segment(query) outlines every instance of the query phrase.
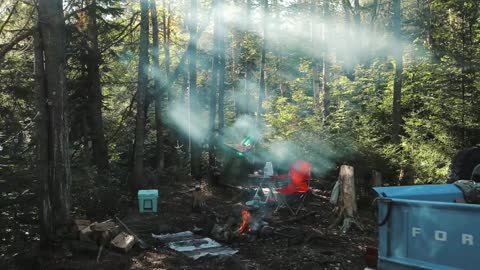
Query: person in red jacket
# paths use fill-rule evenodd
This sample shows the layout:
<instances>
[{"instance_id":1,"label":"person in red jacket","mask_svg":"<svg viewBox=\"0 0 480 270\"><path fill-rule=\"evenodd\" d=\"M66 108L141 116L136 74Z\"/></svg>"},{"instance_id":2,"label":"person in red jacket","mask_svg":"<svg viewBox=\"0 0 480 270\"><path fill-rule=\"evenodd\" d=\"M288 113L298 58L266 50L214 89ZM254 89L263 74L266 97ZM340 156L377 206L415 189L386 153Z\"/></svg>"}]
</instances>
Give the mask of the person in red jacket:
<instances>
[{"instance_id":1,"label":"person in red jacket","mask_svg":"<svg viewBox=\"0 0 480 270\"><path fill-rule=\"evenodd\" d=\"M308 182L311 178L311 165L309 162L301 160L297 160L289 164L289 173L285 175L272 176L271 179L281 179L290 178L290 183L285 187L276 190L280 193L287 195L298 193L304 193L309 191L309 187Z\"/></svg>"}]
</instances>

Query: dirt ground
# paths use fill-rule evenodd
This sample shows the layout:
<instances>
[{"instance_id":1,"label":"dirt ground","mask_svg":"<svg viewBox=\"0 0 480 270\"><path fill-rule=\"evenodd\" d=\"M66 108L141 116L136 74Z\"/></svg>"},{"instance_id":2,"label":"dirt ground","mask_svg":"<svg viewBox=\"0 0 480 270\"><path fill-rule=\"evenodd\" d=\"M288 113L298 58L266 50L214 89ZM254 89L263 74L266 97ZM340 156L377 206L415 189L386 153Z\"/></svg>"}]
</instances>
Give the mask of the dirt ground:
<instances>
[{"instance_id":1,"label":"dirt ground","mask_svg":"<svg viewBox=\"0 0 480 270\"><path fill-rule=\"evenodd\" d=\"M36 202L2 206L0 223L2 228L0 235L2 242L0 249L0 269L237 269L241 270L259 269L362 269L366 266L364 260L365 246L376 246L376 230L374 224L373 209L369 206L360 209L358 218L363 228L352 227L347 234L341 234L339 227L329 228L337 216L332 214L333 206L328 202L329 194L324 187L318 186L312 181L316 196L312 196L306 207L299 215L315 212L316 213L295 222L287 222L292 216L285 208L271 216L271 226L282 233L254 239L236 238L224 244L239 251L231 257L204 257L194 260L167 248L152 238L151 234L171 233L197 229L205 236L210 236L210 231L214 224L223 225L230 216L238 214L239 203L244 203L253 197L253 191L245 187L241 189L228 187L218 188L203 187L207 205L207 211L203 213L193 212L191 206L193 184L178 184L159 187L159 210L157 214L139 214L135 198L131 197L122 210L116 214L134 231L152 247L144 251L137 245L127 254L120 254L109 249L104 249L100 261L96 263L97 249L85 250L76 248L67 244L62 245L57 255L46 260L38 260L38 223ZM20 192L4 190L3 196L17 198ZM26 190L24 186L18 190Z\"/></svg>"}]
</instances>

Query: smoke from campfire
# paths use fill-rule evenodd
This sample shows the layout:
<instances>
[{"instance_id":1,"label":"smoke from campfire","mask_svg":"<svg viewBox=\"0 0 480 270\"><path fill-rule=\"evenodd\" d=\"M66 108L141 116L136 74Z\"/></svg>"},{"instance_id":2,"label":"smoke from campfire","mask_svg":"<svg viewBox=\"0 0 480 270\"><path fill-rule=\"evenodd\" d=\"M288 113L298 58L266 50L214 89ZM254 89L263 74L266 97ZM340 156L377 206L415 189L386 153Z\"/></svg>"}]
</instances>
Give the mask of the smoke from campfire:
<instances>
[{"instance_id":1,"label":"smoke from campfire","mask_svg":"<svg viewBox=\"0 0 480 270\"><path fill-rule=\"evenodd\" d=\"M313 112L300 110L291 114L298 116L291 119L287 117L281 125L291 127L286 132L273 124L271 119L264 121L263 117L255 117L259 84L258 77L245 78L241 76L232 82L232 87L227 87L225 94L226 108L236 107L246 115L236 115L236 119L232 122L232 115L226 115L226 119L223 141L229 144L237 144L248 135L256 139L255 149L261 148L266 151L255 151L252 160L258 164L268 161L273 163L276 170L288 167L288 163L294 160L305 160L311 163L314 176L323 176L335 166L336 161L349 154L351 150L350 138L341 138L342 134L332 134L306 127L317 120ZM398 46L402 45L401 41L395 40L378 29L363 28L352 25L339 24L333 19L326 19L308 12L292 13L288 10L295 5L296 1L285 1L276 16L270 14L268 19L267 52L278 54L278 42L281 41L284 52L294 52L307 59L323 60L322 50L316 49L324 46L331 55L335 55L342 66L354 69L360 58L373 57L377 51L387 55ZM208 143L208 110L204 105L208 103L208 92L211 85L210 73L212 42L211 29L207 28L199 38L198 47L201 57L198 58L198 71L204 70L198 74L197 95L190 95L187 85L179 86L180 82L173 86L172 93L177 91L176 103L168 106L164 121L173 126L185 137L198 144L205 150ZM310 80L298 66L298 62L285 61L279 71L267 78L268 95L264 101L265 112L271 114L271 118L281 118L280 113L275 112L273 103L278 97L273 81L279 81L291 88L287 92L309 91L301 82ZM245 6L241 4L229 3L215 9L225 16L227 29L250 32L256 38L263 38L263 25L264 16L261 5L251 5L251 19L247 20L245 14ZM206 8L199 8L199 24L211 21ZM173 4L173 14L185 8L178 0L178 4ZM346 46L350 40L357 40L356 46ZM312 97L307 95L304 102L312 102ZM324 39L324 29L327 29L328 36ZM255 56L260 60L258 47ZM197 100L189 100L193 96L197 96ZM190 104L198 104L190 108ZM167 79L161 74L163 80ZM335 140L340 143L331 142Z\"/></svg>"}]
</instances>

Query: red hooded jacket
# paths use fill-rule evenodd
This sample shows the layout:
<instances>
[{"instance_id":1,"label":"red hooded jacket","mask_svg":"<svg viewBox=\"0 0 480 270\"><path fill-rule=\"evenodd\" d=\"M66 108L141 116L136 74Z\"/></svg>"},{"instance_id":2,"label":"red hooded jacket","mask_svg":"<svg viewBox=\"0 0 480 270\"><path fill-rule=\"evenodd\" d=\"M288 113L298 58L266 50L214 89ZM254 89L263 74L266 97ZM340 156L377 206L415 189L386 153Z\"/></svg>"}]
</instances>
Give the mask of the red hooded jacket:
<instances>
[{"instance_id":1,"label":"red hooded jacket","mask_svg":"<svg viewBox=\"0 0 480 270\"><path fill-rule=\"evenodd\" d=\"M277 190L279 192L285 194L303 193L308 191L309 189L308 181L311 179L311 165L308 161L298 160L289 164L289 174L275 177L271 177L279 179L282 178L291 177L290 183L285 187Z\"/></svg>"}]
</instances>

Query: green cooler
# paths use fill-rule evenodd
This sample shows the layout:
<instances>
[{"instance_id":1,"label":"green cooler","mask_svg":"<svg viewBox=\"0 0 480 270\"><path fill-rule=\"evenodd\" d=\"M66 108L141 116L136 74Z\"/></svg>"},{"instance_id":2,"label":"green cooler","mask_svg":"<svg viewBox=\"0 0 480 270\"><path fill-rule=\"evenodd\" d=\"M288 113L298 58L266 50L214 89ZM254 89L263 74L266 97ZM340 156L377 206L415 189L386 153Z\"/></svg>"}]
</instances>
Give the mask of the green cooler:
<instances>
[{"instance_id":1,"label":"green cooler","mask_svg":"<svg viewBox=\"0 0 480 270\"><path fill-rule=\"evenodd\" d=\"M140 213L156 213L157 211L158 190L139 190L138 193L139 209Z\"/></svg>"}]
</instances>

